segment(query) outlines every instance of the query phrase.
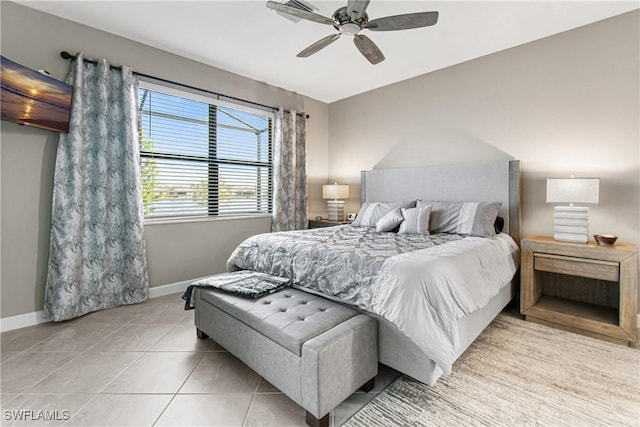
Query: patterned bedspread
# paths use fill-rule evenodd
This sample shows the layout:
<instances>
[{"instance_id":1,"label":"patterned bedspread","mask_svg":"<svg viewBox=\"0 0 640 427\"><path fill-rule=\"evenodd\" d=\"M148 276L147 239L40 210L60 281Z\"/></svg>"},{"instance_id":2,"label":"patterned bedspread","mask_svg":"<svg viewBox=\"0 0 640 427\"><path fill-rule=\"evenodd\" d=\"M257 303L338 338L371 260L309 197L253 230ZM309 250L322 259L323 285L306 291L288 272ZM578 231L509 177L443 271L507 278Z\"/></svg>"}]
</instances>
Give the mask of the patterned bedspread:
<instances>
[{"instance_id":1,"label":"patterned bedspread","mask_svg":"<svg viewBox=\"0 0 640 427\"><path fill-rule=\"evenodd\" d=\"M392 256L436 246L447 242L463 239L457 234L440 234L428 236L415 234L379 233L372 229L347 226L340 226L280 233L264 234L250 238L238 246L227 262L227 268L231 271L242 269L257 271L291 279L294 284L338 299L366 310L370 310L376 276L385 261Z\"/></svg>"},{"instance_id":2,"label":"patterned bedspread","mask_svg":"<svg viewBox=\"0 0 640 427\"><path fill-rule=\"evenodd\" d=\"M510 281L517 268L518 247L509 236L502 234L492 238L467 237L444 233L427 236L415 234L378 233L371 229L348 226L340 226L306 230L263 234L251 237L237 247L227 262L228 271L251 270L291 279L294 285L356 306L386 318L417 343L419 347L448 374L454 359L457 340L456 320L482 307Z\"/></svg>"}]
</instances>

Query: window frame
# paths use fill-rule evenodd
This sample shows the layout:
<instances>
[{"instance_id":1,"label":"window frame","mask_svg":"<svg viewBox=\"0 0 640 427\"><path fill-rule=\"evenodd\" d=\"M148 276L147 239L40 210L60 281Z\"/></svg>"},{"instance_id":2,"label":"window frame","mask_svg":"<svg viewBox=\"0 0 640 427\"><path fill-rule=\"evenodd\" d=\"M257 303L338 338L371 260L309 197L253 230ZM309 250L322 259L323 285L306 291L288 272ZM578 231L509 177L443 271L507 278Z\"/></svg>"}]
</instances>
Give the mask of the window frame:
<instances>
[{"instance_id":1,"label":"window frame","mask_svg":"<svg viewBox=\"0 0 640 427\"><path fill-rule=\"evenodd\" d=\"M206 157L189 154L184 155L167 153L157 153L144 151L139 147L139 156L141 167L144 159L161 159L193 161L207 165L207 183L206 214L197 215L181 214L153 217L144 216L144 224L179 222L190 222L247 218L270 217L273 210L274 147L276 111L272 108L259 106L249 101L236 100L230 101L225 100L223 96L194 88L166 82L157 83L154 79L140 77L138 95L140 90L147 90L203 103L209 105L209 144ZM217 157L217 118L216 111L218 107L227 108L237 111L261 116L268 119L268 136L269 140L267 161L232 159L221 159ZM218 170L221 165L236 165L268 169L267 193L268 197L266 212L248 212L225 214L220 214ZM256 203L263 197L259 187L256 193ZM216 176L216 180L211 179L212 173ZM213 117L214 127L210 126ZM141 127L142 115L139 119ZM262 181L257 177L258 182Z\"/></svg>"}]
</instances>

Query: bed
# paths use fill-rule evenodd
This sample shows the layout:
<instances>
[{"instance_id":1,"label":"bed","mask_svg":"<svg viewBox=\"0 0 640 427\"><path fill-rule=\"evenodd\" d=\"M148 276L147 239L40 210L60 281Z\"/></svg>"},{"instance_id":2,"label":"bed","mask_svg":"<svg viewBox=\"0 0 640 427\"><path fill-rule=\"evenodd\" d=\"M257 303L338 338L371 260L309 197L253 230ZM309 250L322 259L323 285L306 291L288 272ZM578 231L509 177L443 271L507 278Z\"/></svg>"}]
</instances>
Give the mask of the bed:
<instances>
[{"instance_id":1,"label":"bed","mask_svg":"<svg viewBox=\"0 0 640 427\"><path fill-rule=\"evenodd\" d=\"M430 201L469 202L494 202L499 215L504 221L502 232L494 237L480 237L454 233L437 233L430 236L377 231L366 227L345 226L253 236L239 245L228 260L227 266L230 271L247 269L292 279L294 287L357 307L378 320L378 356L380 362L431 386L441 376L449 373L453 363L514 296L519 255L517 244L520 240L520 162L512 160L473 164L439 165L423 168L399 169L381 169L361 172L361 202L382 201L392 203L420 200L423 205L433 207Z\"/></svg>"}]
</instances>

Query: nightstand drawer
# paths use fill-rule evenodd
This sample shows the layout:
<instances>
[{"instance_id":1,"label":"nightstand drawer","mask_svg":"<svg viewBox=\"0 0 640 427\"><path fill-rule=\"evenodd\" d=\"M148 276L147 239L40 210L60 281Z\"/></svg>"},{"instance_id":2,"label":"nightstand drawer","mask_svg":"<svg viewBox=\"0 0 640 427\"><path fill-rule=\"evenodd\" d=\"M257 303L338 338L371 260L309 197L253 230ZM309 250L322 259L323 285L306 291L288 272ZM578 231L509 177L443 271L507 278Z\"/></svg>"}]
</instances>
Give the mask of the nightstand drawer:
<instances>
[{"instance_id":1,"label":"nightstand drawer","mask_svg":"<svg viewBox=\"0 0 640 427\"><path fill-rule=\"evenodd\" d=\"M534 253L534 268L535 270L603 280L614 282L619 282L619 263L613 262L548 254L542 253Z\"/></svg>"}]
</instances>

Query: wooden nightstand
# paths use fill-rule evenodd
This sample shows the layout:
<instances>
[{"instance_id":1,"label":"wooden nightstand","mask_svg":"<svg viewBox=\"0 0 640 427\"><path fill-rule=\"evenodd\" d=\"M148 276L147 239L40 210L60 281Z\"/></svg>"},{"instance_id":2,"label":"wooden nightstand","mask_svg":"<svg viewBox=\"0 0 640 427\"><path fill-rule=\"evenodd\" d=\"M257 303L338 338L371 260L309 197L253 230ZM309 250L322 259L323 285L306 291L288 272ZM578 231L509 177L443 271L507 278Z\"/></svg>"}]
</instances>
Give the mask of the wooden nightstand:
<instances>
[{"instance_id":1,"label":"wooden nightstand","mask_svg":"<svg viewBox=\"0 0 640 427\"><path fill-rule=\"evenodd\" d=\"M521 242L521 312L528 320L626 345L637 340L637 293L638 277L636 248L633 244L617 243L613 246L601 246L594 242L583 244L554 241L553 237L531 236Z\"/></svg>"},{"instance_id":2,"label":"wooden nightstand","mask_svg":"<svg viewBox=\"0 0 640 427\"><path fill-rule=\"evenodd\" d=\"M308 227L309 229L320 228L336 226L341 225L349 224L352 222L350 221L331 221L327 219L317 220L310 220L312 219L308 220Z\"/></svg>"}]
</instances>

